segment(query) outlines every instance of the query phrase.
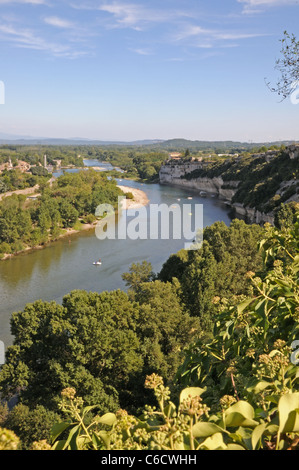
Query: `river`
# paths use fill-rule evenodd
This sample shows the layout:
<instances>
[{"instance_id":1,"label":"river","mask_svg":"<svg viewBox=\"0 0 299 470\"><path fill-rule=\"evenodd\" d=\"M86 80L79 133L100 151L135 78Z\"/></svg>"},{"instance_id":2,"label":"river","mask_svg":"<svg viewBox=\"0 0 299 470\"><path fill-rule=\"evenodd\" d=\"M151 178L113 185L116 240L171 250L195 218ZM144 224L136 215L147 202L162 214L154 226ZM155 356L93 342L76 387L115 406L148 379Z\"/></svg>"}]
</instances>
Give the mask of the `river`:
<instances>
[{"instance_id":1,"label":"river","mask_svg":"<svg viewBox=\"0 0 299 470\"><path fill-rule=\"evenodd\" d=\"M94 235L96 231L92 230L61 239L41 249L34 250L0 262L0 340L4 342L5 347L9 346L13 339L10 332L10 320L12 312L24 310L25 305L39 299L46 301L52 300L61 303L63 296L75 289L82 289L95 292L101 292L105 290L126 289L120 274L128 271L131 264L145 260L151 262L154 272L158 272L171 254L175 253L184 247L184 240L153 240L147 239L139 240L121 239L109 240L100 240ZM231 220L228 207L216 198L199 196L190 190L156 184L144 184L122 179L117 184L140 189L146 193L151 204L192 204L203 204L203 218L204 226L210 225L216 221L224 221L228 226ZM98 166L108 169L109 165L90 160L85 162L85 166ZM98 258L102 258L102 266L96 266L92 264ZM118 221L121 225L124 216Z\"/></svg>"}]
</instances>

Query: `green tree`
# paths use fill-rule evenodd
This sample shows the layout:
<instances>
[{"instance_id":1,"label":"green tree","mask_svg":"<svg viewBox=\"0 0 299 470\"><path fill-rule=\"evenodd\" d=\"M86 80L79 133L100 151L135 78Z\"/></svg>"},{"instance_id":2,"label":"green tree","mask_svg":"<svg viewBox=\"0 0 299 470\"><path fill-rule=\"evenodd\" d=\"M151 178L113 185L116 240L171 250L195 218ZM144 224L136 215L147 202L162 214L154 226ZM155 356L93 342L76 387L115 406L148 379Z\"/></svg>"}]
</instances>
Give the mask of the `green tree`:
<instances>
[{"instance_id":1,"label":"green tree","mask_svg":"<svg viewBox=\"0 0 299 470\"><path fill-rule=\"evenodd\" d=\"M22 404L17 404L9 413L2 426L11 430L19 437L21 444L20 449L29 451L34 441L46 440L49 444L51 441L51 430L53 426L60 418L59 414L48 410L42 406L37 406L36 408L32 409Z\"/></svg>"},{"instance_id":2,"label":"green tree","mask_svg":"<svg viewBox=\"0 0 299 470\"><path fill-rule=\"evenodd\" d=\"M39 301L27 305L23 312L13 314L11 322L11 330L14 337L14 344L7 349L6 362L0 371L1 394L7 398L15 394L19 395L21 401L28 406L32 407L38 404L55 410L60 391L66 386L71 385L81 390L82 394L94 399L96 403L100 401L104 410L117 406L118 400L117 388L123 389L131 374L141 370L143 363L139 350L139 341L135 331L139 309L129 301L127 294L120 291L99 294L75 291L63 298L63 305Z\"/></svg>"},{"instance_id":3,"label":"green tree","mask_svg":"<svg viewBox=\"0 0 299 470\"><path fill-rule=\"evenodd\" d=\"M171 281L175 276L181 284L179 294L182 302L192 316L196 316L200 318L202 329L207 332L211 332L214 322L214 318L218 311L217 301L237 301L238 297L251 291L251 286L245 275L249 270L257 271L262 268L262 259L257 250L257 246L262 236L263 228L257 225L247 225L243 220L234 219L229 227L223 222L217 222L204 229L203 237L204 239L202 247L198 250L183 250L169 258L163 266L157 277L164 281Z\"/></svg>"},{"instance_id":4,"label":"green tree","mask_svg":"<svg viewBox=\"0 0 299 470\"><path fill-rule=\"evenodd\" d=\"M61 199L59 207L59 211L61 216L62 222L64 228L71 227L73 227L76 222L78 218L79 214L75 207L65 199Z\"/></svg>"},{"instance_id":5,"label":"green tree","mask_svg":"<svg viewBox=\"0 0 299 470\"><path fill-rule=\"evenodd\" d=\"M146 282L150 282L154 278L154 274L152 270L152 264L144 260L143 262L132 263L129 269L129 272L122 274L122 278L125 282L127 287L132 291L137 292L142 284Z\"/></svg>"},{"instance_id":6,"label":"green tree","mask_svg":"<svg viewBox=\"0 0 299 470\"><path fill-rule=\"evenodd\" d=\"M140 317L141 321L138 322L137 333L143 346L145 367L143 377L153 372L154 370L164 377L168 384L173 377L181 360L181 352L185 346L190 342L193 337L199 333L199 322L195 319L191 318L184 310L177 292L178 285L175 283L165 283L158 280L153 281L140 284L135 296L135 300L140 304Z\"/></svg>"},{"instance_id":7,"label":"green tree","mask_svg":"<svg viewBox=\"0 0 299 470\"><path fill-rule=\"evenodd\" d=\"M294 34L291 35L285 30L283 39L281 41L282 46L281 51L281 57L276 62L276 68L280 73L280 77L275 87L270 87L268 82L268 86L272 92L274 92L281 96L283 100L292 94L298 88L299 84L299 42L296 38Z\"/></svg>"}]
</instances>

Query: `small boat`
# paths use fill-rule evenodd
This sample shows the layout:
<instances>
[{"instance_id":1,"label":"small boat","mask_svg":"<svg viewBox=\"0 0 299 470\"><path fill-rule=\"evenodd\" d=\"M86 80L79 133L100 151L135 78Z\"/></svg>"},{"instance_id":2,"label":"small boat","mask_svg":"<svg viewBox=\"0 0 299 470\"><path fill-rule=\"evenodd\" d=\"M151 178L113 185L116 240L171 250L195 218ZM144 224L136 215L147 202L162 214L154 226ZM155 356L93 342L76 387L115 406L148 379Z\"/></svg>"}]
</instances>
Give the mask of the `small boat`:
<instances>
[{"instance_id":1,"label":"small boat","mask_svg":"<svg viewBox=\"0 0 299 470\"><path fill-rule=\"evenodd\" d=\"M102 264L101 259L97 260L99 261L93 262L93 265L101 265Z\"/></svg>"},{"instance_id":2,"label":"small boat","mask_svg":"<svg viewBox=\"0 0 299 470\"><path fill-rule=\"evenodd\" d=\"M192 200L193 198L192 197L188 197L188 200Z\"/></svg>"}]
</instances>

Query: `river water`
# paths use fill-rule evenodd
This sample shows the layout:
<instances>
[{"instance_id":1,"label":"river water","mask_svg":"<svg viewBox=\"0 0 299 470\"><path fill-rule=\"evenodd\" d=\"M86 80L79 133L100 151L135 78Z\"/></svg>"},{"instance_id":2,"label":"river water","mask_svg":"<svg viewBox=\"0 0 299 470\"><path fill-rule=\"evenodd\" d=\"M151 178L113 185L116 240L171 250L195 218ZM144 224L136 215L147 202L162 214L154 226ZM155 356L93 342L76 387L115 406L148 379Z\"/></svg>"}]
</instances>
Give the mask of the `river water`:
<instances>
[{"instance_id":1,"label":"river water","mask_svg":"<svg viewBox=\"0 0 299 470\"><path fill-rule=\"evenodd\" d=\"M46 301L54 300L61 303L63 296L75 289L82 289L95 292L101 292L105 290L126 289L125 284L120 275L128 271L131 264L145 260L152 263L154 272L158 272L170 255L184 248L184 240L163 240L139 239L135 240L127 239L114 239L99 240L95 234L95 229L63 238L44 247L0 262L0 340L4 342L6 347L12 343L13 339L10 332L10 318L12 313L23 310L26 304L39 299ZM224 221L228 226L231 220L228 207L222 202L215 198L209 197L201 197L195 192L183 188L164 186L157 184L149 185L121 179L118 184L143 190L147 194L150 204L162 204L182 206L190 203L191 213L196 204L203 204L203 221L204 227L210 225L216 221ZM110 170L110 166L93 160L84 162L86 166L99 166ZM93 262L101 258L102 266L94 266ZM119 224L123 224L124 214L119 219Z\"/></svg>"}]
</instances>

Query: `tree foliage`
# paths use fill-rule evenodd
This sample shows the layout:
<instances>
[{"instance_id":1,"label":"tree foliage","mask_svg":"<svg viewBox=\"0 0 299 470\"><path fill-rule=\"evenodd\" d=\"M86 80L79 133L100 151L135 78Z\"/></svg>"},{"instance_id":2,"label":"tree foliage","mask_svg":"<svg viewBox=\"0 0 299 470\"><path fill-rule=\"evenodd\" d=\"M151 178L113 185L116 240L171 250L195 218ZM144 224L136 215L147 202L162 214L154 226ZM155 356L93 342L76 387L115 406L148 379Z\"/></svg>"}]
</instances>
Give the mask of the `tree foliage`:
<instances>
[{"instance_id":1,"label":"tree foliage","mask_svg":"<svg viewBox=\"0 0 299 470\"><path fill-rule=\"evenodd\" d=\"M24 249L44 244L57 238L65 229L74 227L77 222L90 222L90 217L95 220L95 212L98 205L108 203L117 208L119 196L123 194L116 184L115 180L109 180L106 175L100 174L92 170L62 175L50 186L45 185L36 201L27 201L25 196L15 194L0 201L0 255L14 253Z\"/></svg>"},{"instance_id":2,"label":"tree foliage","mask_svg":"<svg viewBox=\"0 0 299 470\"><path fill-rule=\"evenodd\" d=\"M282 100L286 99L289 96L298 88L299 84L299 42L294 34L290 35L286 30L284 36L281 40L282 47L280 52L281 56L276 62L276 69L280 72L280 77L275 87L271 87L268 83L271 91L276 93L283 98Z\"/></svg>"},{"instance_id":3,"label":"tree foliage","mask_svg":"<svg viewBox=\"0 0 299 470\"><path fill-rule=\"evenodd\" d=\"M204 229L203 240L203 246L198 250L182 251L170 257L163 266L158 276L162 281L170 281L175 278L179 280L180 286L179 293L181 300L191 315L199 317L202 330L207 332L211 331L214 324L214 318L218 311L219 305L223 303L237 301L239 297L245 295L251 291L251 285L245 277L246 272L250 270L260 271L262 264L262 259L257 250L257 245L262 236L263 228L257 225L247 225L244 221L235 219L228 228L223 222L216 222L211 226Z\"/></svg>"},{"instance_id":4,"label":"tree foliage","mask_svg":"<svg viewBox=\"0 0 299 470\"><path fill-rule=\"evenodd\" d=\"M109 450L113 449L140 450L291 450L298 449L299 435L298 348L293 352L293 342L298 338L299 328L298 306L299 302L298 276L299 266L299 214L293 226L280 230L269 226L259 245L264 265L264 273L260 276L248 271L255 292L237 305L229 305L217 316L213 341L199 341L189 346L184 364L178 371L177 378L182 387L179 397L174 403L170 399L170 390L165 386L162 378L156 374L147 377L145 386L154 390L159 409L147 406L140 416L133 416L123 411L98 417L87 428L83 419L88 410L76 395L75 390L64 390L61 406L70 418L53 429L52 438L53 449L78 449ZM61 429L68 429L67 439L60 440Z\"/></svg>"},{"instance_id":5,"label":"tree foliage","mask_svg":"<svg viewBox=\"0 0 299 470\"><path fill-rule=\"evenodd\" d=\"M14 343L7 351L6 362L0 372L0 390L3 397L18 396L19 404L12 415L3 408L0 423L21 437L21 445L27 448L82 449L106 450L117 449L133 450L256 449L298 449L299 436L298 419L299 398L298 381L298 348L293 347L299 333L298 312L299 298L298 282L299 258L299 214L283 207L279 216L279 227L247 225L242 221L234 221L229 228L219 222L205 229L203 247L196 251L182 251L168 260L157 277L153 276L150 263L134 264L125 278L130 288L128 293L121 291L94 293L78 290L65 296L61 305L39 301L27 305L24 311L13 314L11 325ZM54 413L60 414L52 430L52 441L47 438ZM13 437L2 431L3 440L13 446ZM151 389L159 405L155 409ZM142 387L146 376L146 391Z\"/></svg>"}]
</instances>

